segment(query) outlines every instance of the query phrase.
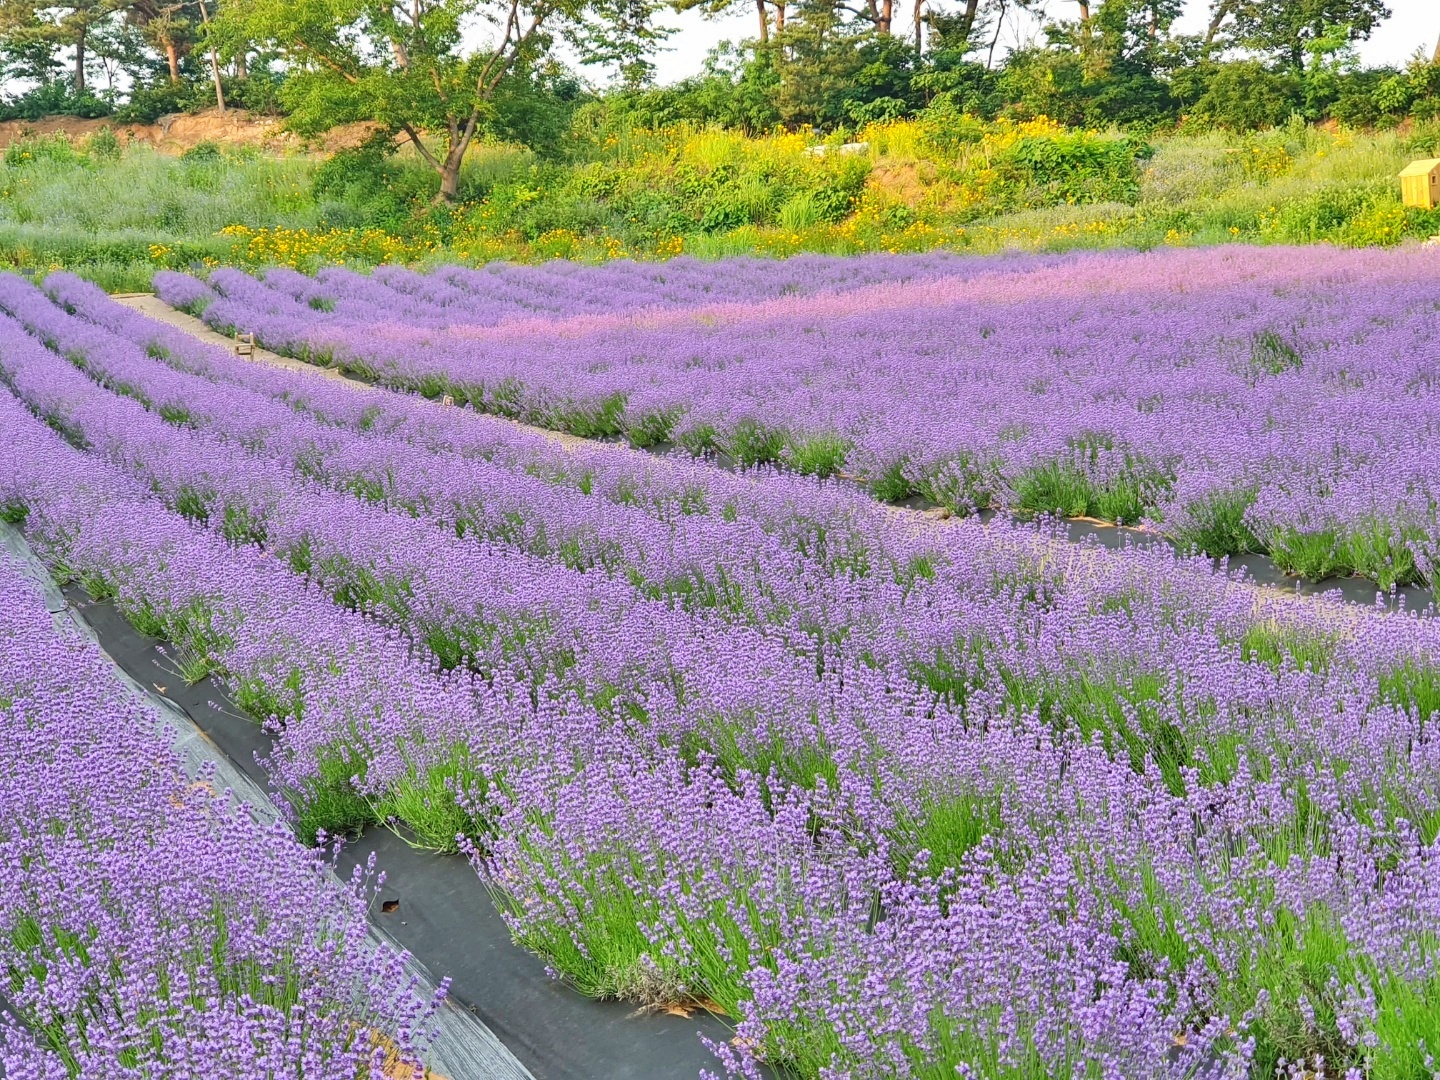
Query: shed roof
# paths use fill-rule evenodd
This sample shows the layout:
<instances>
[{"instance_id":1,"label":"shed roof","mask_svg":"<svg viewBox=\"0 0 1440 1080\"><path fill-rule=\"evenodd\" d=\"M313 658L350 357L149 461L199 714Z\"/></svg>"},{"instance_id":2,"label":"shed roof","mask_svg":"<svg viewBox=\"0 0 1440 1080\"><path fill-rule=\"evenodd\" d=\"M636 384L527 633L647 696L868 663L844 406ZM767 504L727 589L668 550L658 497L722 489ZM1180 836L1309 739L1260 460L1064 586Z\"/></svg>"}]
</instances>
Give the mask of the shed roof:
<instances>
[{"instance_id":1,"label":"shed roof","mask_svg":"<svg viewBox=\"0 0 1440 1080\"><path fill-rule=\"evenodd\" d=\"M1440 167L1440 159L1420 159L1410 163L1401 171L1400 176L1420 176L1427 175Z\"/></svg>"}]
</instances>

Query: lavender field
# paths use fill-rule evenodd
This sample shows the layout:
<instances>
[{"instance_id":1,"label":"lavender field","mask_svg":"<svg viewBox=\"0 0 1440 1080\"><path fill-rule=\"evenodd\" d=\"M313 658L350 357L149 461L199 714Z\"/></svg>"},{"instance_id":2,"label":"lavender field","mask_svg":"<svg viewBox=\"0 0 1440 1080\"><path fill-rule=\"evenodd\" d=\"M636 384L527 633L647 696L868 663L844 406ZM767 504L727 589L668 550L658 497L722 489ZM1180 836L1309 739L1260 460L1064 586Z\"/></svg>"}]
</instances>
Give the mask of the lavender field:
<instances>
[{"instance_id":1,"label":"lavender field","mask_svg":"<svg viewBox=\"0 0 1440 1080\"><path fill-rule=\"evenodd\" d=\"M801 473L859 478L886 501L920 496L960 513L988 508L1147 525L1212 556L1267 552L1283 570L1313 579L1358 574L1387 587L1428 582L1440 539L1437 413L1440 313L1433 256L1428 250L1227 249L966 260L943 256L672 264L451 269L427 276L387 267L368 277L334 267L313 278L281 269L258 279L224 268L204 282L169 272L156 277L160 296L222 328L247 331L278 352L341 368L382 384L577 434L721 455L743 466L770 462Z\"/></svg>"},{"instance_id":2,"label":"lavender field","mask_svg":"<svg viewBox=\"0 0 1440 1080\"><path fill-rule=\"evenodd\" d=\"M6 974L0 1029L0 1070L18 1080L82 1075L99 1077L298 1076L340 1079L419 1066L426 1025L436 1005L419 997L398 956L367 943L365 904L372 883L357 877L347 887L329 876L324 860L296 843L286 828L262 826L203 779L192 782L157 730L155 718L123 689L95 643L53 622L40 592L6 551L0 551L0 855L7 872L0 876L0 961ZM7 414L6 454L15 442Z\"/></svg>"},{"instance_id":3,"label":"lavender field","mask_svg":"<svg viewBox=\"0 0 1440 1080\"><path fill-rule=\"evenodd\" d=\"M162 296L284 348L478 410L252 363L126 309L77 277L0 278L0 508L50 568L164 640L186 680L214 676L276 743L264 765L301 841L388 825L419 845L469 861L521 946L585 995L722 1012L736 1032L714 1046L716 1075L851 1078L1432 1077L1440 1038L1440 625L1429 615L1313 600L1255 586L1160 546L1106 552L1003 517L935 522L891 510L829 472L866 475L880 495L1154 522L1209 549L1327 550L1383 583L1426 577L1436 531L1430 370L1437 305L1422 256L1309 250L963 262L938 257L703 267L344 273L161 277ZM79 701L101 683L84 648L43 644L48 615L5 594L0 631L0 749L21 770L0 792L56 784L50 815L0 841L44 846L65 821L65 851L132 922L146 916L151 876L113 858L113 844L163 844L175 868L204 845L161 839L120 796L94 810L87 764L18 762L27 745L92 746L109 698L84 715L29 703L35 665L62 673ZM50 887L59 864L16 851L0 936L21 1021L6 1037L6 1076L78 1075L94 1000L34 971L110 980L92 993L117 1002L161 960ZM336 1031L382 1030L412 1054L427 1007L344 935L314 989L285 1002L319 1064L278 1066L274 1075L369 1075L376 1066ZM291 1038L207 967L222 988L157 1020L117 1006L96 1051L118 1061L158 1024L168 1062ZM291 838L248 829L159 783L154 813L253 852L254 874L349 911ZM273 933L229 935L254 972L315 969L280 910ZM596 442L570 446L483 412L499 412L579 433L724 452L752 471ZM114 950L103 965L61 963L92 937ZM335 994L372 1010L344 1028ZM98 776L117 748L92 749Z\"/></svg>"}]
</instances>

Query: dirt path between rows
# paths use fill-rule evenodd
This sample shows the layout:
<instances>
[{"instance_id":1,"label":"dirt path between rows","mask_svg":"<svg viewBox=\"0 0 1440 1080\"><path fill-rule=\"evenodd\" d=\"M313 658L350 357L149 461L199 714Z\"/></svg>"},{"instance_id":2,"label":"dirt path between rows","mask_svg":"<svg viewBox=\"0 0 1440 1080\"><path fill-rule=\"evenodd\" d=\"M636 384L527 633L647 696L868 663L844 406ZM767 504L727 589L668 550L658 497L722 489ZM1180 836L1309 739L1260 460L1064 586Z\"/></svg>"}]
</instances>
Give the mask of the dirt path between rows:
<instances>
[{"instance_id":1,"label":"dirt path between rows","mask_svg":"<svg viewBox=\"0 0 1440 1080\"><path fill-rule=\"evenodd\" d=\"M237 352L237 339L217 332L197 317L173 308L152 293L116 294L112 299L142 314L175 327L206 343L233 353ZM337 369L324 367L289 358L256 345L243 357L286 370L336 381L354 388L375 389L370 384L347 376ZM510 424L520 430L546 438L562 446L573 449L594 446L593 441L566 433L521 423L504 417L485 414L488 418ZM417 396L416 400L442 408L446 407L439 402Z\"/></svg>"},{"instance_id":2,"label":"dirt path between rows","mask_svg":"<svg viewBox=\"0 0 1440 1080\"><path fill-rule=\"evenodd\" d=\"M1378 586L1358 579L1334 579L1321 583L1299 582L1278 572L1268 560L1252 558L1245 560L1247 579L1233 583L1256 590L1260 597L1286 597L1302 600L1324 597L1357 607L1373 607ZM116 295L111 298L140 313L176 327L206 343L234 352L237 348L237 339L216 332L199 318L172 308L152 293ZM1118 528L1108 523L1081 519L1064 523L1071 533L1069 539L1053 541L1057 555L1073 556L1086 546L1085 531L1102 547L1119 548L1128 533L1143 541L1144 534ZM371 384L345 375L335 368L327 368L285 357L256 345L244 356L254 361L315 377L335 380L353 388L373 389ZM572 451L606 445L620 452L647 454L623 444L604 443L486 413L487 418L510 424L517 429L549 440ZM877 503L888 515L909 522L923 522L935 527L952 517L946 510L924 509ZM1409 608L1416 611L1433 603L1433 596L1413 587L1404 591ZM437 408L446 408L441 402L415 397ZM1242 563L1235 559L1232 569Z\"/></svg>"}]
</instances>

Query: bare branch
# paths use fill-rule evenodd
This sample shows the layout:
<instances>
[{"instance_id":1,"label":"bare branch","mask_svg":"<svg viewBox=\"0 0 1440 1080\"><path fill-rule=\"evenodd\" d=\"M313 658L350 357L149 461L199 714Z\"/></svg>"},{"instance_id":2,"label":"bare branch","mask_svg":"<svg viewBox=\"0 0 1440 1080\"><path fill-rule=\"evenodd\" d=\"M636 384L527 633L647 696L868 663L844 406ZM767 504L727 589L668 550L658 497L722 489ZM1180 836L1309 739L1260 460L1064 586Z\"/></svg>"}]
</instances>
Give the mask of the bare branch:
<instances>
[{"instance_id":1,"label":"bare branch","mask_svg":"<svg viewBox=\"0 0 1440 1080\"><path fill-rule=\"evenodd\" d=\"M515 46L503 66L497 70L484 86L484 92L488 94L493 91L500 81L518 59L523 46L537 32L542 20L542 15L538 13L532 19L531 23L524 33L516 39Z\"/></svg>"},{"instance_id":2,"label":"bare branch","mask_svg":"<svg viewBox=\"0 0 1440 1080\"><path fill-rule=\"evenodd\" d=\"M426 147L413 127L407 122L402 122L399 127L407 135L419 154L435 169L440 171L443 167L441 161Z\"/></svg>"},{"instance_id":3,"label":"bare branch","mask_svg":"<svg viewBox=\"0 0 1440 1080\"><path fill-rule=\"evenodd\" d=\"M504 57L509 48L512 32L518 24L518 12L519 0L511 0L510 8L500 42L490 56L477 78L477 88L483 88L486 84L490 73L494 65ZM509 60L504 66L508 68Z\"/></svg>"},{"instance_id":4,"label":"bare branch","mask_svg":"<svg viewBox=\"0 0 1440 1080\"><path fill-rule=\"evenodd\" d=\"M1204 39L1204 46L1208 49L1212 44L1225 19L1231 14L1233 7L1233 0L1221 0L1216 5Z\"/></svg>"}]
</instances>

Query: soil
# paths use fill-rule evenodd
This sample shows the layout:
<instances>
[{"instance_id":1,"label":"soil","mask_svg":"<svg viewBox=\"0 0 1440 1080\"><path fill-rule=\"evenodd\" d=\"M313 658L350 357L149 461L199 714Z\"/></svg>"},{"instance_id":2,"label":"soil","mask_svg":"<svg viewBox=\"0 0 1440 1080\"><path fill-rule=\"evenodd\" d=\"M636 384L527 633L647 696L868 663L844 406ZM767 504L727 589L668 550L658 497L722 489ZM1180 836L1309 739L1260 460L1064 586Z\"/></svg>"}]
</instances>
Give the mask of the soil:
<instances>
[{"instance_id":1,"label":"soil","mask_svg":"<svg viewBox=\"0 0 1440 1080\"><path fill-rule=\"evenodd\" d=\"M927 162L901 161L888 158L881 158L873 164L867 185L912 208L918 207L928 194L936 179L934 166Z\"/></svg>"},{"instance_id":2,"label":"soil","mask_svg":"<svg viewBox=\"0 0 1440 1080\"><path fill-rule=\"evenodd\" d=\"M199 318L173 308L151 293L114 294L111 298L155 320L165 322L211 345L238 352L236 339L217 332ZM255 345L245 354L248 359L303 374L368 387L369 383L346 374L337 368L322 367L290 358ZM592 445L592 441L566 433L526 424L500 417L493 418L511 423L516 427L548 439L568 448L577 448ZM442 409L445 405L423 398L417 398Z\"/></svg>"},{"instance_id":3,"label":"soil","mask_svg":"<svg viewBox=\"0 0 1440 1080\"><path fill-rule=\"evenodd\" d=\"M338 128L317 139L307 140L283 130L281 119L229 108L223 115L212 109L196 114L175 114L162 117L153 124L122 123L110 118L86 119L69 116L52 116L33 121L0 121L0 149L22 138L63 133L75 141L84 141L107 127L124 143L145 143L164 153L180 154L203 142L211 142L224 146L247 146L278 153L330 153L360 144L374 129L374 124L358 123Z\"/></svg>"}]
</instances>

